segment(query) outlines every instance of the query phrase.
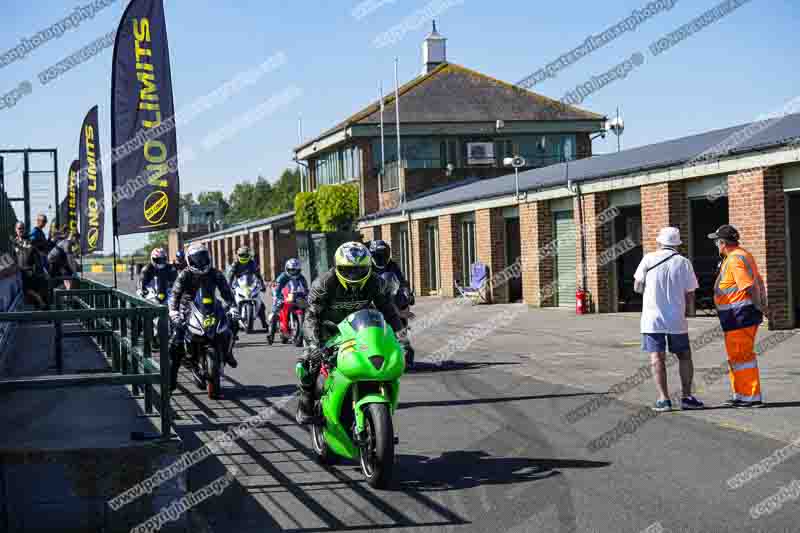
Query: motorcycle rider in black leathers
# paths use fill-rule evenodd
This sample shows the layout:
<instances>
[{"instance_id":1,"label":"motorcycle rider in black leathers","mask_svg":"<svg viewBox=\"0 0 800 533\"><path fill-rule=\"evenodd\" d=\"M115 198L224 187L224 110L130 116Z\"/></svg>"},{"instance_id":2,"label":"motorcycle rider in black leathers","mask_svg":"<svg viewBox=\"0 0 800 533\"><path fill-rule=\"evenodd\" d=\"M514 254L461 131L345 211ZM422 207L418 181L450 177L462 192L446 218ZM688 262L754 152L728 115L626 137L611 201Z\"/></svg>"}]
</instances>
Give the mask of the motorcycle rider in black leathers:
<instances>
[{"instance_id":1,"label":"motorcycle rider in black leathers","mask_svg":"<svg viewBox=\"0 0 800 533\"><path fill-rule=\"evenodd\" d=\"M229 307L229 313L232 322L238 321L238 311L236 307L233 294L228 283L223 274L211 266L211 259L207 248L201 244L193 244L187 251L187 267L178 276L173 287L173 293L169 305L169 314L173 329L170 341L169 352L171 360L172 390L177 387L177 378L181 360L185 351L186 317L190 303L194 298L198 290L203 287L208 295L213 295L218 290L222 298ZM228 352L225 357L226 363L234 369L239 365L232 353Z\"/></svg>"},{"instance_id":2,"label":"motorcycle rider in black leathers","mask_svg":"<svg viewBox=\"0 0 800 533\"><path fill-rule=\"evenodd\" d=\"M390 245L381 239L368 242L367 246L370 252L376 272L379 276L387 272L395 276L399 284L399 289L394 298L394 302L401 314L401 319L403 323L403 327L408 331L408 312L410 307L414 305L415 301L414 294L408 282L404 276L398 264L392 260ZM409 335L407 337L408 343L406 346L407 364L413 364L414 351L411 347Z\"/></svg>"},{"instance_id":3,"label":"motorcycle rider in black leathers","mask_svg":"<svg viewBox=\"0 0 800 533\"><path fill-rule=\"evenodd\" d=\"M181 248L175 253L175 261L172 266L176 269L177 273L179 273L184 270L187 266L186 258L185 253Z\"/></svg>"},{"instance_id":4,"label":"motorcycle rider in black leathers","mask_svg":"<svg viewBox=\"0 0 800 533\"><path fill-rule=\"evenodd\" d=\"M349 241L338 248L334 257L335 268L321 274L313 283L309 294L304 327L304 333L307 349L298 360L297 371L300 376L300 400L296 417L298 424L307 424L312 420L316 381L319 371L318 365L312 363L309 357L317 354L334 332L324 326L323 322L328 321L338 324L350 314L359 310L367 308L372 304L383 314L384 318L397 334L401 343L405 346L405 340L402 323L396 307L387 295L382 281L373 271L369 252L363 244Z\"/></svg>"},{"instance_id":5,"label":"motorcycle rider in black leathers","mask_svg":"<svg viewBox=\"0 0 800 533\"><path fill-rule=\"evenodd\" d=\"M228 268L228 284L232 287L235 279L244 274L252 274L256 277L260 284L262 293L266 290L266 285L254 259L252 250L247 246L242 246L237 251L237 261L231 264ZM262 304L259 316L263 329L268 329L268 323L267 325L265 306Z\"/></svg>"},{"instance_id":6,"label":"motorcycle rider in black leathers","mask_svg":"<svg viewBox=\"0 0 800 533\"><path fill-rule=\"evenodd\" d=\"M141 270L137 288L137 292L140 297L145 297L148 287L156 280L156 290L166 292L167 288L172 286L176 280L178 273L174 266L169 264L166 251L162 248L156 248L151 251L150 263Z\"/></svg>"}]
</instances>

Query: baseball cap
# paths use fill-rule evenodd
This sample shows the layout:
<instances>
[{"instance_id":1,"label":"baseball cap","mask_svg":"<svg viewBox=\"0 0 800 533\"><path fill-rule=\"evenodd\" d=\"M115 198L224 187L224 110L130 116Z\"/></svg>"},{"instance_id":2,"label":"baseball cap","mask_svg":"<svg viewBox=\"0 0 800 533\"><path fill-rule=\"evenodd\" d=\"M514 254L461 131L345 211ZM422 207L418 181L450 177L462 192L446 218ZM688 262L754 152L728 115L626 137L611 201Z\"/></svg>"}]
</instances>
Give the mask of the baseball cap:
<instances>
[{"instance_id":1,"label":"baseball cap","mask_svg":"<svg viewBox=\"0 0 800 533\"><path fill-rule=\"evenodd\" d=\"M734 226L726 224L719 227L714 233L708 234L708 238L714 240L719 239L723 239L731 241L739 241L740 239L739 232Z\"/></svg>"}]
</instances>

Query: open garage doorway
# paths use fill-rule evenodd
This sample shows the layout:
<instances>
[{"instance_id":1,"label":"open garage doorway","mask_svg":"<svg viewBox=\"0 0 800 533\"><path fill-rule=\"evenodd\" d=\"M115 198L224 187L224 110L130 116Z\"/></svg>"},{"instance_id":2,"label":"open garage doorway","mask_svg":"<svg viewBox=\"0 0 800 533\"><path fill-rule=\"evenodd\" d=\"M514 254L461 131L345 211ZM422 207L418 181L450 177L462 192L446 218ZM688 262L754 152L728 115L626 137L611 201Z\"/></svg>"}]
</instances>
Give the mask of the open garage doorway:
<instances>
[{"instance_id":1,"label":"open garage doorway","mask_svg":"<svg viewBox=\"0 0 800 533\"><path fill-rule=\"evenodd\" d=\"M619 213L612 222L612 243L616 244L629 238L637 245L617 258L611 271L612 279L612 287L614 287L616 299L616 312L638 312L642 310L642 296L634 291L634 275L643 257L642 234L642 217L640 205L632 206L618 207Z\"/></svg>"},{"instance_id":2,"label":"open garage doorway","mask_svg":"<svg viewBox=\"0 0 800 533\"><path fill-rule=\"evenodd\" d=\"M790 316L796 328L800 322L800 191L786 194L787 239L789 244L788 253L789 291L791 308L790 311Z\"/></svg>"},{"instance_id":3,"label":"open garage doorway","mask_svg":"<svg viewBox=\"0 0 800 533\"><path fill-rule=\"evenodd\" d=\"M699 287L695 294L696 302L695 307L699 315L711 315L716 314L713 302L713 287L720 263L720 259L717 248L712 240L708 239L708 234L712 233L720 226L729 222L728 197L724 196L712 201L707 197L689 198L690 239L689 248L689 256L698 279Z\"/></svg>"},{"instance_id":4,"label":"open garage doorway","mask_svg":"<svg viewBox=\"0 0 800 533\"><path fill-rule=\"evenodd\" d=\"M517 207L504 209L505 233L505 267L507 268L511 266L520 259L521 253L521 244L520 223ZM522 284L522 279L520 275L519 277L512 277L508 282L508 302L517 302L522 301L523 297Z\"/></svg>"}]
</instances>

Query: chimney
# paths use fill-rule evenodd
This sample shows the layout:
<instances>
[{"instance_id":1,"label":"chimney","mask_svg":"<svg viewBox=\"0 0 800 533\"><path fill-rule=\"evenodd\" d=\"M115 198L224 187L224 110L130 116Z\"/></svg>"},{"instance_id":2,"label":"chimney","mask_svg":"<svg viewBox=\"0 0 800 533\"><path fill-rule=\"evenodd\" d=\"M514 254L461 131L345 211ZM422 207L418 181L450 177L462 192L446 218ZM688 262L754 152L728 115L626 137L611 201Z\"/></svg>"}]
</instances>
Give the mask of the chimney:
<instances>
[{"instance_id":1,"label":"chimney","mask_svg":"<svg viewBox=\"0 0 800 533\"><path fill-rule=\"evenodd\" d=\"M422 75L426 74L430 72L442 63L446 63L446 40L437 32L435 20L434 19L432 32L428 36L423 43L423 67Z\"/></svg>"}]
</instances>

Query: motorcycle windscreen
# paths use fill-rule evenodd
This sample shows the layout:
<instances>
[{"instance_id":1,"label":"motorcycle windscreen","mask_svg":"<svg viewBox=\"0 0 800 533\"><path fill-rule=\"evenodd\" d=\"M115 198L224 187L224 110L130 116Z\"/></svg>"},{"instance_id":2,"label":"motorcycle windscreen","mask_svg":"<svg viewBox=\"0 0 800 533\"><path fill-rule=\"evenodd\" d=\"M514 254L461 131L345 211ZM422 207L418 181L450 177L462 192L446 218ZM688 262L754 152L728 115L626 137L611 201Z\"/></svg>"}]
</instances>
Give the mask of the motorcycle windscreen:
<instances>
[{"instance_id":1,"label":"motorcycle windscreen","mask_svg":"<svg viewBox=\"0 0 800 533\"><path fill-rule=\"evenodd\" d=\"M364 309L351 316L348 323L354 335L340 344L337 365L337 369L350 379L363 381L367 380L384 381L390 381L398 378L402 375L405 365L403 351L392 330L385 321L381 313L373 309Z\"/></svg>"}]
</instances>

